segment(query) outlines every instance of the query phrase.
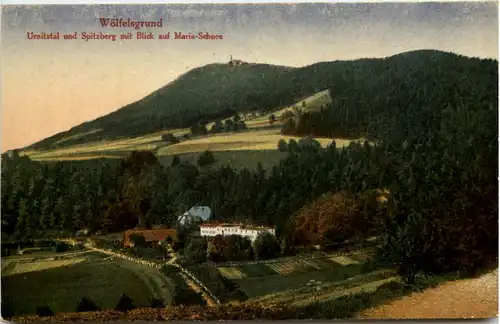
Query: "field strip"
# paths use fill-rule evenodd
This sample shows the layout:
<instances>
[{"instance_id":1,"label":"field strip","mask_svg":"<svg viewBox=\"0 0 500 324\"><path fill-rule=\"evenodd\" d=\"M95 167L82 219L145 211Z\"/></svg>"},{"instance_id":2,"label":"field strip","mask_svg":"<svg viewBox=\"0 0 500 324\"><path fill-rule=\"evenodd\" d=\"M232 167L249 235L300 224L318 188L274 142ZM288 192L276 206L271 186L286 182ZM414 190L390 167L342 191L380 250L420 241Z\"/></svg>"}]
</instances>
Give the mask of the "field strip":
<instances>
[{"instance_id":1,"label":"field strip","mask_svg":"<svg viewBox=\"0 0 500 324\"><path fill-rule=\"evenodd\" d=\"M118 159L122 157L118 155L102 155L98 154L100 155L81 155L73 156L69 155L67 156L63 155L59 155L50 157L29 157L34 161L79 161L83 160L104 159Z\"/></svg>"},{"instance_id":2,"label":"field strip","mask_svg":"<svg viewBox=\"0 0 500 324\"><path fill-rule=\"evenodd\" d=\"M331 299L337 299L341 297L350 295L362 292L373 292L377 290L379 286L387 283L396 281L400 281L400 277L395 276L392 277L367 283L347 289L340 290L335 290L330 292L324 293L309 294L309 296L303 299L292 301L291 304L295 306L305 306L311 303L316 302L325 301Z\"/></svg>"},{"instance_id":3,"label":"field strip","mask_svg":"<svg viewBox=\"0 0 500 324\"><path fill-rule=\"evenodd\" d=\"M37 260L41 260L49 258L55 258L53 257L61 258L72 257L80 255L90 254L95 252L89 250L84 250L82 251L66 253L62 253L50 252L46 254L39 254L35 256L28 256L16 255L7 257L3 260L15 261L14 262L22 261L26 261L31 262Z\"/></svg>"},{"instance_id":4,"label":"field strip","mask_svg":"<svg viewBox=\"0 0 500 324\"><path fill-rule=\"evenodd\" d=\"M81 263L87 261L87 259L83 257L77 258L65 259L57 260L53 259L37 260L33 262L19 262L16 260L11 260L12 263L16 264L13 268L9 269L8 273L2 273L2 276L9 275L13 275L32 272L39 271L49 270L54 268L65 267L70 267L76 264Z\"/></svg>"},{"instance_id":5,"label":"field strip","mask_svg":"<svg viewBox=\"0 0 500 324\"><path fill-rule=\"evenodd\" d=\"M361 284L365 284L373 282L377 280L384 280L389 277L394 279L394 271L390 270L382 269L370 273L360 274L344 280L335 282L324 283L318 286L324 291L328 290L328 294L333 294L346 289L350 289L360 285ZM313 293L311 287L304 287L291 289L264 296L252 298L252 300L263 302L279 301L282 302L291 302L311 297Z\"/></svg>"},{"instance_id":6,"label":"field strip","mask_svg":"<svg viewBox=\"0 0 500 324\"><path fill-rule=\"evenodd\" d=\"M329 259L344 266L355 264L360 264L362 263L358 261L353 259L348 256L334 256L336 257L332 257Z\"/></svg>"},{"instance_id":7,"label":"field strip","mask_svg":"<svg viewBox=\"0 0 500 324\"><path fill-rule=\"evenodd\" d=\"M93 154L101 153L101 158L116 158L116 156L110 154L110 152L126 152L134 150L156 150L157 144L162 143L162 135L169 133L179 137L190 132L188 128L177 129L163 130L137 137L106 140L98 140L93 142L73 145L56 149L52 149L39 151L35 150L27 150L23 153L36 160L45 160L49 161L54 159L77 160L91 159ZM278 118L284 113L298 108L304 111L316 111L326 104L331 103L331 96L328 90L323 90L286 107L252 119L243 119L247 125L251 133L255 132L259 132L259 129L269 126L269 116L274 115ZM102 129L95 129L89 131L76 134L63 138L54 143L57 144L87 136L97 132L102 131ZM267 149L275 149L277 144L277 138L276 143L257 143L253 144L254 148ZM213 121L206 125L209 130L215 122ZM274 126L284 123L280 120L275 121ZM190 142L193 140L189 140L185 142Z\"/></svg>"},{"instance_id":8,"label":"field strip","mask_svg":"<svg viewBox=\"0 0 500 324\"><path fill-rule=\"evenodd\" d=\"M374 248L365 248L360 250L352 251L347 253L343 252L338 252L319 255L311 257L312 256L306 256L284 257L279 258L269 261L269 260L246 262L226 262L218 264L218 267L230 268L231 267L240 267L246 265L252 265L263 264L267 265L284 263L293 262L301 262L306 260L316 262L324 260L334 261L334 258L339 256L356 257L360 256L363 257L367 257L373 253Z\"/></svg>"},{"instance_id":9,"label":"field strip","mask_svg":"<svg viewBox=\"0 0 500 324\"><path fill-rule=\"evenodd\" d=\"M224 277L230 280L237 280L246 278L247 276L244 272L239 269L237 269L234 267L219 267L221 268L217 268L223 277Z\"/></svg>"}]
</instances>

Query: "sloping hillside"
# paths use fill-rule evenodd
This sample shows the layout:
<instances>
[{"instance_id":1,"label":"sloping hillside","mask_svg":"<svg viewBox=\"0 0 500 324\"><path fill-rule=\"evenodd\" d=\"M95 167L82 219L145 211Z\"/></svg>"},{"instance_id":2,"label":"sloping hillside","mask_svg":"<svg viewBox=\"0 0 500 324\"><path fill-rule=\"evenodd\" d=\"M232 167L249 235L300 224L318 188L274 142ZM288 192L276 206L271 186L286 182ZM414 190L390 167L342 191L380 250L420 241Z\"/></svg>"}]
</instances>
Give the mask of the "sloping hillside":
<instances>
[{"instance_id":1,"label":"sloping hillside","mask_svg":"<svg viewBox=\"0 0 500 324\"><path fill-rule=\"evenodd\" d=\"M253 111L268 112L287 106L325 89L329 89L333 100L330 111L339 112L344 115L343 119L349 123L372 119L381 111L369 107L374 99L378 106L394 109L400 104L392 102L385 102L387 98L392 97L392 92L402 88L410 87L414 90L416 98L428 98L430 89L420 89L419 84L428 79L429 65L440 71L433 82L434 86L454 83L446 82L452 74L454 81L465 79L472 73L484 78L496 78L489 70L492 60L479 60L454 54L431 50L424 50L403 53L382 59L362 59L350 61L323 62L300 68L295 68L262 64L246 64L233 67L228 64L212 64L194 69L146 97L109 114L38 142L28 148L36 150L63 147L100 140L109 140L141 136L167 129L175 129L189 127L200 121L211 121L232 116L236 112L248 112Z\"/></svg>"},{"instance_id":2,"label":"sloping hillside","mask_svg":"<svg viewBox=\"0 0 500 324\"><path fill-rule=\"evenodd\" d=\"M144 135L165 129L180 128L188 127L199 121L204 120L208 121L232 116L235 112L256 111L264 111L293 103L324 88L314 87L303 88L302 82L294 83L290 75L295 69L286 67L258 64L250 64L232 67L226 64L211 64L192 70L142 99L95 120L86 122L67 131L54 135L31 146L28 148L44 149L70 146L74 144L106 139L107 140Z\"/></svg>"}]
</instances>

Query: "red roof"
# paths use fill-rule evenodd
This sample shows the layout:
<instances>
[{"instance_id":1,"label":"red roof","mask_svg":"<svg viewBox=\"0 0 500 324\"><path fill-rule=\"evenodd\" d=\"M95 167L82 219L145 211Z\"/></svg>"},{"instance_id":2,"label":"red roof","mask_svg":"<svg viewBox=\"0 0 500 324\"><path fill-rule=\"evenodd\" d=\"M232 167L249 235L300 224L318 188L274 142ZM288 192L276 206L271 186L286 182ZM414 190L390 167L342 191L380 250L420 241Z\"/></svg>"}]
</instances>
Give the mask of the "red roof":
<instances>
[{"instance_id":1,"label":"red roof","mask_svg":"<svg viewBox=\"0 0 500 324\"><path fill-rule=\"evenodd\" d=\"M125 237L125 241L128 243L131 235L141 235L145 237L146 242L157 241L162 241L164 240L168 237L175 237L176 235L176 230L174 229L152 229L150 230L131 230L125 231L124 235Z\"/></svg>"}]
</instances>

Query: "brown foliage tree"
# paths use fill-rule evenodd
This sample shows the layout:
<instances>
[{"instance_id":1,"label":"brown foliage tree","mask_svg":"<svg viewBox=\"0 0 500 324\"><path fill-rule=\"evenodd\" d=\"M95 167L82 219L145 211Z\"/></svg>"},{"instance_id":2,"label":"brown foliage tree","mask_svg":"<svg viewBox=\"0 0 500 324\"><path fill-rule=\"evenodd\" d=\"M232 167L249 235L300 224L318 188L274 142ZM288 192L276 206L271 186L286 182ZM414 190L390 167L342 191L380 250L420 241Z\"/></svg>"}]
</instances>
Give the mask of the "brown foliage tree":
<instances>
[{"instance_id":1,"label":"brown foliage tree","mask_svg":"<svg viewBox=\"0 0 500 324\"><path fill-rule=\"evenodd\" d=\"M325 245L333 243L340 243L355 235L356 231L351 225L356 218L359 212L359 208L355 198L350 194L346 192L341 192L337 193L328 193L322 196L310 204L301 208L292 220L290 228L293 229L292 234L292 239L295 245Z\"/></svg>"}]
</instances>

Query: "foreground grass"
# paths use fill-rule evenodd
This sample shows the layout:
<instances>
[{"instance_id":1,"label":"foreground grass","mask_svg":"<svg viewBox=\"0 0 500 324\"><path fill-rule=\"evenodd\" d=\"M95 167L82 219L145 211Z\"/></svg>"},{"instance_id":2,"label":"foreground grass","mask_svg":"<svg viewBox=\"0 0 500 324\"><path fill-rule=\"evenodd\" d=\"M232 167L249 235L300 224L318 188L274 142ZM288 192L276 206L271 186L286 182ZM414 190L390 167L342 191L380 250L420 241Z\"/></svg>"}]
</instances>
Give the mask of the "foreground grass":
<instances>
[{"instance_id":1,"label":"foreground grass","mask_svg":"<svg viewBox=\"0 0 500 324\"><path fill-rule=\"evenodd\" d=\"M48 306L55 312L67 312L74 311L78 302L83 297L88 297L95 301L99 307L106 309L114 308L123 292L130 296L135 302L137 306L148 306L152 293L147 284L132 271L114 261L94 256L90 257L80 256L76 258L57 260L48 259L31 261L9 261L8 270L2 273L2 298L3 308L2 313L9 312L16 314L35 314L37 306ZM2 265L6 261L2 260Z\"/></svg>"}]
</instances>

